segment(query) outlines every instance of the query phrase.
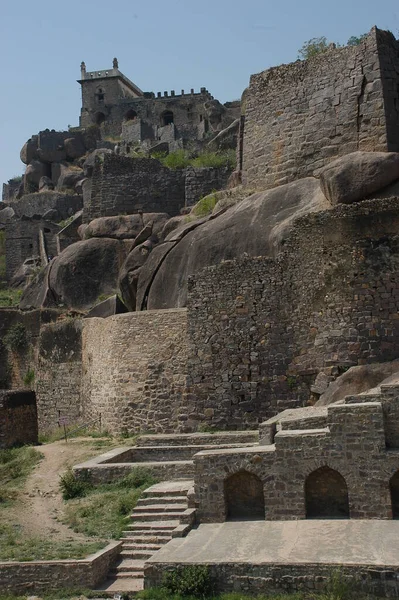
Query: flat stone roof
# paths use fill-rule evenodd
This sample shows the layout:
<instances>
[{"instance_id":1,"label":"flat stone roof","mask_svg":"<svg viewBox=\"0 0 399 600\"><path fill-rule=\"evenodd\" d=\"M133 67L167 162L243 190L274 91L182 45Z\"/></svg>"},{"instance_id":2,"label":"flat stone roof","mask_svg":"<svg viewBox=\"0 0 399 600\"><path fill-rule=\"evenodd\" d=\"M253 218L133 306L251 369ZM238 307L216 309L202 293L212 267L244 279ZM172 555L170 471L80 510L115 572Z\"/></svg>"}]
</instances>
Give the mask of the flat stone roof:
<instances>
[{"instance_id":1,"label":"flat stone roof","mask_svg":"<svg viewBox=\"0 0 399 600\"><path fill-rule=\"evenodd\" d=\"M384 520L295 520L293 521L242 521L200 525L198 529L191 531L186 538L173 539L145 563L168 563L201 564L234 563L270 564L318 564L399 566L399 521Z\"/></svg>"}]
</instances>

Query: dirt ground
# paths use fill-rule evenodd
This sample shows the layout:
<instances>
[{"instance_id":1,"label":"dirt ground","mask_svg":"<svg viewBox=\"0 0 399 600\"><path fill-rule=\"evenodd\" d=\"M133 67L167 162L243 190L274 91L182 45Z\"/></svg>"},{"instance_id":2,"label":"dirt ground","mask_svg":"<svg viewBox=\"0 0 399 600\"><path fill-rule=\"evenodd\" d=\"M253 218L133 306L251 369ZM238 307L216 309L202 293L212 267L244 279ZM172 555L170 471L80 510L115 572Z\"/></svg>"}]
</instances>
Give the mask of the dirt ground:
<instances>
[{"instance_id":1,"label":"dirt ground","mask_svg":"<svg viewBox=\"0 0 399 600\"><path fill-rule=\"evenodd\" d=\"M84 461L107 450L107 448L101 449L95 449L96 441L91 438L77 438L69 440L66 444L64 440L42 445L35 448L45 456L38 464L27 480L18 500L11 508L7 509L7 519L10 524L22 526L25 536L51 537L52 539L74 541L91 541L93 540L75 532L57 520L62 515L64 503L60 492L59 483L60 475L69 467Z\"/></svg>"}]
</instances>

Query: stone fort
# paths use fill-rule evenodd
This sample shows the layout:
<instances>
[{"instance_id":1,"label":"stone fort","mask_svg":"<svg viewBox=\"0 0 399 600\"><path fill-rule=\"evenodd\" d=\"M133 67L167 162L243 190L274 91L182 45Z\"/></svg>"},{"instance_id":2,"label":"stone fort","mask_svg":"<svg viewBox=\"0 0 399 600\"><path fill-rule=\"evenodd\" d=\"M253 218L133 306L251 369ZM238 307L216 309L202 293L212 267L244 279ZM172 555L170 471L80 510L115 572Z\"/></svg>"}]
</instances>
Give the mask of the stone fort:
<instances>
[{"instance_id":1,"label":"stone fort","mask_svg":"<svg viewBox=\"0 0 399 600\"><path fill-rule=\"evenodd\" d=\"M34 364L39 430L52 430L60 413L75 422L99 418L110 432L142 433L138 446L113 452L75 467L76 478L90 474L94 481L110 481L138 465L149 463L159 479L191 482L183 489L188 505L174 525L176 539L147 561L141 572L147 585L159 585L164 572L183 562L207 562L190 554L190 542L216 524L223 525L249 519L280 523L325 519L385 522L399 518L399 388L398 384L399 330L398 229L399 217L399 42L388 32L374 28L358 46L332 49L311 59L277 67L252 76L239 113L226 105L217 119L214 100L204 87L199 94L144 93L120 72L116 58L110 70L87 73L83 62L80 81L83 99L80 124L46 157L38 137L25 148L28 178L45 164L49 179L56 163L70 169L78 138L92 161L80 166L81 231L89 231L54 257L23 295L20 308L0 312L4 332L18 320L31 338L32 356L2 348L10 369L4 373L5 387L18 389L25 365ZM328 572L329 558L287 564L274 558L226 561L216 556L207 560L221 590L313 590ZM167 171L155 158L126 156L103 144L109 134L148 148L167 142L169 152L191 141L203 142L211 129L215 139L236 121L236 179L226 172ZM398 595L399 563L377 564L362 555L358 564L348 561L343 570L360 573L363 588L391 598ZM102 288L93 275L95 263L107 272L107 292L120 293L128 311L118 315L115 301L98 302ZM217 202L207 214L195 215L195 202L211 191ZM25 413L31 418L33 400L28 396ZM66 307L75 313L68 320L61 318ZM95 143L84 141L94 126ZM218 181L216 193L203 182ZM134 233L119 233L128 222ZM85 290L89 278L97 294ZM24 405L18 395L18 420ZM185 537L197 519L200 527ZM113 262L104 259L112 247ZM16 208L23 196L8 203ZM74 295L69 292L72 286L82 291Z\"/></svg>"}]
</instances>

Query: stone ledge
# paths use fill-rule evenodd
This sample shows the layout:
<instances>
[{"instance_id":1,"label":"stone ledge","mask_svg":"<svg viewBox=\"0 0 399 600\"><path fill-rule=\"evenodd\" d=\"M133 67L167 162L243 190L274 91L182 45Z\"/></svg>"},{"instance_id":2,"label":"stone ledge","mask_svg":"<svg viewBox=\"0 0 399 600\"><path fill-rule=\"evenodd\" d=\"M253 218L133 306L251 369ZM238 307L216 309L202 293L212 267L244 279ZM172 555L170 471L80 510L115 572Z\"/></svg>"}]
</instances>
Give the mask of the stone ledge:
<instances>
[{"instance_id":1,"label":"stone ledge","mask_svg":"<svg viewBox=\"0 0 399 600\"><path fill-rule=\"evenodd\" d=\"M112 542L102 550L84 559L74 560L74 559L47 561L9 562L0 562L0 589L4 592L20 595L45 592L45 591L80 587L84 588L93 589L106 579L110 567L120 553L122 546L122 542Z\"/></svg>"}]
</instances>

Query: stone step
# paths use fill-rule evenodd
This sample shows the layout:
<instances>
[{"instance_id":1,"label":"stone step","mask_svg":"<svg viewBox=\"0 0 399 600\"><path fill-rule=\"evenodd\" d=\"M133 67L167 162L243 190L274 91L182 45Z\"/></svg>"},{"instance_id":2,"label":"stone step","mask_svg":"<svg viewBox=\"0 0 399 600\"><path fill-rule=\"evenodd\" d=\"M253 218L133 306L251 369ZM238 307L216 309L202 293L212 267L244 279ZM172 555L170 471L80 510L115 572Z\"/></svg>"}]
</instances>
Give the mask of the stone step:
<instances>
[{"instance_id":1,"label":"stone step","mask_svg":"<svg viewBox=\"0 0 399 600\"><path fill-rule=\"evenodd\" d=\"M158 551L164 544L154 543L149 543L133 542L129 541L131 542L124 542L123 544L123 548L122 552L129 551L135 551L133 550L153 552L154 553Z\"/></svg>"},{"instance_id":2,"label":"stone step","mask_svg":"<svg viewBox=\"0 0 399 600\"><path fill-rule=\"evenodd\" d=\"M158 532L153 531L145 532L141 533L137 535L135 531L131 531L127 532L125 530L124 535L120 540L124 543L142 543L161 544L163 545L172 539L171 532L158 531Z\"/></svg>"},{"instance_id":3,"label":"stone step","mask_svg":"<svg viewBox=\"0 0 399 600\"><path fill-rule=\"evenodd\" d=\"M180 504L166 504L166 503L138 505L134 508L131 517L138 519L142 513L159 512L164 512L168 513L173 512L181 512L188 509L187 502Z\"/></svg>"},{"instance_id":4,"label":"stone step","mask_svg":"<svg viewBox=\"0 0 399 600\"><path fill-rule=\"evenodd\" d=\"M144 570L138 571L137 572L133 571L122 571L118 572L115 570L111 570L109 573L109 577L112 578L119 579L119 578L123 579L124 578L129 579L127 578L134 579L143 579L144 577Z\"/></svg>"},{"instance_id":5,"label":"stone step","mask_svg":"<svg viewBox=\"0 0 399 600\"><path fill-rule=\"evenodd\" d=\"M193 487L194 483L194 479L177 479L179 480L165 481L161 482L150 487L142 493L142 498L153 497L164 497L165 495L169 497L180 496L186 497L189 490Z\"/></svg>"},{"instance_id":6,"label":"stone step","mask_svg":"<svg viewBox=\"0 0 399 600\"><path fill-rule=\"evenodd\" d=\"M157 496L152 496L144 497L140 498L135 507L150 505L161 504L187 504L187 496L178 495L174 496L168 495L163 495L161 494Z\"/></svg>"},{"instance_id":7,"label":"stone step","mask_svg":"<svg viewBox=\"0 0 399 600\"><path fill-rule=\"evenodd\" d=\"M119 574L119 573L126 572L130 572L134 573L139 572L143 572L144 568L145 560L141 559L122 559L111 569Z\"/></svg>"},{"instance_id":8,"label":"stone step","mask_svg":"<svg viewBox=\"0 0 399 600\"><path fill-rule=\"evenodd\" d=\"M251 443L257 443L259 439L259 432L257 431L242 431L226 432L204 433L180 434L166 434L146 435L140 436L137 442L139 446L168 446L205 445L234 444L247 445Z\"/></svg>"},{"instance_id":9,"label":"stone step","mask_svg":"<svg viewBox=\"0 0 399 600\"><path fill-rule=\"evenodd\" d=\"M151 516L153 520L145 522L137 523L133 523L129 526L129 530L137 533L139 531L171 531L180 524L180 520L166 520L162 518L158 520L153 518L156 516L152 514Z\"/></svg>"},{"instance_id":10,"label":"stone step","mask_svg":"<svg viewBox=\"0 0 399 600\"><path fill-rule=\"evenodd\" d=\"M150 521L157 520L157 519L166 521L169 520L180 520L184 515L185 510L175 511L154 511L152 512L140 512L136 513L135 510L131 516L131 517L135 519L135 523L141 525L145 522ZM130 527L128 524L128 528Z\"/></svg>"},{"instance_id":11,"label":"stone step","mask_svg":"<svg viewBox=\"0 0 399 600\"><path fill-rule=\"evenodd\" d=\"M132 549L133 550L123 549L120 554L121 557L125 560L129 559L136 560L146 560L154 555L157 550L152 551L152 550L148 551L144 550Z\"/></svg>"},{"instance_id":12,"label":"stone step","mask_svg":"<svg viewBox=\"0 0 399 600\"><path fill-rule=\"evenodd\" d=\"M127 592L132 593L142 591L144 588L144 579L139 577L130 578L128 577L123 578L117 577L108 579L99 586L95 591L101 592L101 597L107 597L114 598L115 594Z\"/></svg>"}]
</instances>

